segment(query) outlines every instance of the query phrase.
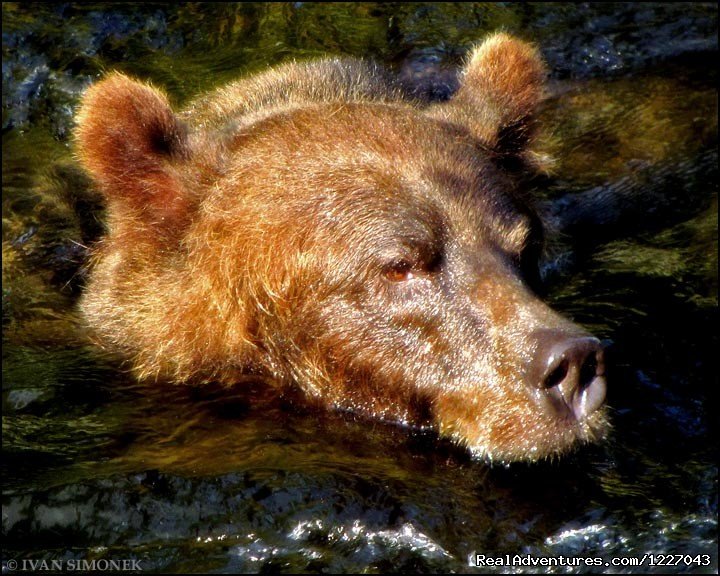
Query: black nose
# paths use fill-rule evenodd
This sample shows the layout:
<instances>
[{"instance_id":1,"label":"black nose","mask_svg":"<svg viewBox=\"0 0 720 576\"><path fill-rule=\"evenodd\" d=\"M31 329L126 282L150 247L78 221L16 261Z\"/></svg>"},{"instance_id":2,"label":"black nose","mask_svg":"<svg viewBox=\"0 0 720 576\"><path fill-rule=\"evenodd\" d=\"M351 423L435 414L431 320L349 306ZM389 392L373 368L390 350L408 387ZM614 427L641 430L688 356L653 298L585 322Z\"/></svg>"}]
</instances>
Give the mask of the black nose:
<instances>
[{"instance_id":1,"label":"black nose","mask_svg":"<svg viewBox=\"0 0 720 576\"><path fill-rule=\"evenodd\" d=\"M604 404L606 390L604 356L602 345L595 337L568 337L565 333L547 330L537 333L538 345L535 358L528 373L528 384L535 389L543 407L558 416L571 416L578 420L584 419Z\"/></svg>"}]
</instances>

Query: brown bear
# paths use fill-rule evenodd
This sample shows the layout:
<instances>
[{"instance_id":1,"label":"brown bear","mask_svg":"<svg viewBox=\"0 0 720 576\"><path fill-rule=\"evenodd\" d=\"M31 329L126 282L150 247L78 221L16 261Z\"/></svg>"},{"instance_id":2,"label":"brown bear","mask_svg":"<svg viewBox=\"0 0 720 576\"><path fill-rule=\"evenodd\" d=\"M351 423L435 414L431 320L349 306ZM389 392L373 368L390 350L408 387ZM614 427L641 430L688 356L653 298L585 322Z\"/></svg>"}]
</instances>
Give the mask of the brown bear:
<instances>
[{"instance_id":1,"label":"brown bear","mask_svg":"<svg viewBox=\"0 0 720 576\"><path fill-rule=\"evenodd\" d=\"M545 68L535 47L505 34L494 34L473 50L461 73L460 87L448 102L414 103L382 69L360 60L335 58L287 64L200 97L176 114L161 91L115 72L86 91L77 120L79 158L107 199L107 235L94 249L90 277L80 306L100 345L127 357L139 378L234 384L260 379L301 390L310 400L384 420L431 427L489 461L533 460L559 454L575 444L601 438L606 430L603 352L597 340L541 302L528 285L535 278L542 241L541 224L508 167L531 162L536 109L542 98Z\"/></svg>"}]
</instances>

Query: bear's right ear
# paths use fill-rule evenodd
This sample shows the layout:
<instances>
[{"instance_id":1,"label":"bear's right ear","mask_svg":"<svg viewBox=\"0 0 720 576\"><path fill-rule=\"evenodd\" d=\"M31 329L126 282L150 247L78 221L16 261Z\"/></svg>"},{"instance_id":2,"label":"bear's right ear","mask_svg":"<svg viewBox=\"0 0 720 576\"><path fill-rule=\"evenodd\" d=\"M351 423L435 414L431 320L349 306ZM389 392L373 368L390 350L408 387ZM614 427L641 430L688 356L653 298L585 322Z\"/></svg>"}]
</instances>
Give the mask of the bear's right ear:
<instances>
[{"instance_id":1,"label":"bear's right ear","mask_svg":"<svg viewBox=\"0 0 720 576\"><path fill-rule=\"evenodd\" d=\"M186 132L174 114L165 95L153 87L133 80L119 73L113 73L87 90L83 97L77 120L76 136L78 156L85 167L104 193L110 207L135 209L156 224L174 221L187 213L187 199L177 168L189 155Z\"/></svg>"},{"instance_id":2,"label":"bear's right ear","mask_svg":"<svg viewBox=\"0 0 720 576\"><path fill-rule=\"evenodd\" d=\"M455 123L465 126L476 138L490 149L500 158L514 158L523 159L535 130L535 118L538 107L544 96L546 68L538 50L532 45L504 33L497 33L490 36L473 49L462 71L460 88L450 101L439 106L440 115Z\"/></svg>"}]
</instances>

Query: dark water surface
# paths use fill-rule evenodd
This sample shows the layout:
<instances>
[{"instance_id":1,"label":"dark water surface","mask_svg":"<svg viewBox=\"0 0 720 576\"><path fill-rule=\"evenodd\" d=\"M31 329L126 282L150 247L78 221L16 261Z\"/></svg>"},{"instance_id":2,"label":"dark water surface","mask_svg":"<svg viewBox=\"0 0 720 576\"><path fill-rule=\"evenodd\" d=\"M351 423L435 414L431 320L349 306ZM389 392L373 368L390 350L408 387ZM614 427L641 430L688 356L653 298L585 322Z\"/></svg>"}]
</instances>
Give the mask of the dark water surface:
<instances>
[{"instance_id":1,"label":"dark water surface","mask_svg":"<svg viewBox=\"0 0 720 576\"><path fill-rule=\"evenodd\" d=\"M3 573L28 566L29 560L139 560L142 571L235 572L497 572L717 573L717 5L713 3L637 4L301 3L126 3L3 3L3 517ZM445 98L453 90L455 70L470 45L500 27L538 43L552 68L551 93L542 115L549 128L545 147L558 159L552 175L534 184L543 211L554 228L543 267L551 304L602 338L612 340L609 391L613 431L608 441L554 462L488 467L428 433L282 403L261 388L241 391L136 384L115 361L88 346L73 306L83 286L78 268L88 243L99 234L98 207L72 160L70 136L74 108L83 89L107 70L119 69L164 87L177 104L238 76L289 59L332 53L373 57L392 67L425 98ZM599 559L601 567L475 567L475 554ZM605 566L613 559L645 556L666 554L667 566Z\"/></svg>"}]
</instances>

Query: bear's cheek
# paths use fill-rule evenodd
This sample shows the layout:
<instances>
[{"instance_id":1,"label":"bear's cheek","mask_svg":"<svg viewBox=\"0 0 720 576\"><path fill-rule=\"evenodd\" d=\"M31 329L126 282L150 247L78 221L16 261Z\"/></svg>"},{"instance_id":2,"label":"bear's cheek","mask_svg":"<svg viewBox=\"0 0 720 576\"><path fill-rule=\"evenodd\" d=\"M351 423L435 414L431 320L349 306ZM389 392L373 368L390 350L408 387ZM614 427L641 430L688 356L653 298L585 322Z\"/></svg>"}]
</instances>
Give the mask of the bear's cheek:
<instances>
[{"instance_id":1,"label":"bear's cheek","mask_svg":"<svg viewBox=\"0 0 720 576\"><path fill-rule=\"evenodd\" d=\"M481 456L493 459L539 458L565 450L578 439L591 440L602 434L605 426L602 410L582 424L546 411L536 396L541 393L527 383L527 373L538 347L536 335L539 329L555 330L578 336L585 332L557 314L529 292L517 278L499 274L487 274L466 287L453 286L445 290L420 281L415 285L397 286L382 290L352 290L313 304L303 317L315 319L313 337L304 341L311 344L310 374L323 374L310 393L324 397L330 404L376 417L435 427L443 435L454 439Z\"/></svg>"}]
</instances>

